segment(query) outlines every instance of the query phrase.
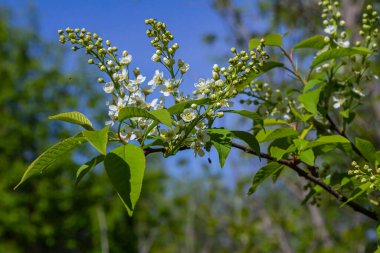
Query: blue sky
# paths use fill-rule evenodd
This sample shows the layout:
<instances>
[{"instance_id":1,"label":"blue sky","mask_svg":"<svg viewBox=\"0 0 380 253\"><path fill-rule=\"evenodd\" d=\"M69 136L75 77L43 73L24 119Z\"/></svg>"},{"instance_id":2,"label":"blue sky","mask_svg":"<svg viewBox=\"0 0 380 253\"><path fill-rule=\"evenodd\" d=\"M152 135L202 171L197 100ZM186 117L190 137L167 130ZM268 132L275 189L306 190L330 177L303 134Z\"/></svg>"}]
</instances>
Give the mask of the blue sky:
<instances>
[{"instance_id":1,"label":"blue sky","mask_svg":"<svg viewBox=\"0 0 380 253\"><path fill-rule=\"evenodd\" d=\"M133 56L132 67L140 67L143 74L150 78L158 66L149 59L154 51L145 33L147 27L143 21L148 18L155 18L166 23L169 29L175 37L175 41L181 46L177 56L190 64L190 70L183 85L185 92L189 93L193 89L193 85L200 77L210 77L212 66L217 58L226 53L232 45L227 45L221 40L215 45L205 45L202 41L202 36L208 33L215 33L223 39L228 31L224 27L223 21L211 7L211 1L196 1L174 0L162 1L134 0L93 1L87 0L76 1L70 0L59 1L45 0L17 0L0 0L0 5L4 4L12 8L16 23L24 24L29 21L25 18L28 7L35 6L38 16L38 29L45 40L59 43L57 30L68 27L75 28L85 28L89 31L96 32L102 37L109 40L121 50L127 49ZM223 171L227 178L235 177L237 171L232 164L239 164L240 157L238 152L233 152L231 157L232 163L227 164ZM182 170L200 171L200 161L198 157L195 161L190 150L179 156L181 158L188 158L192 163ZM170 158L165 162L173 173L181 176L176 165L176 159ZM220 171L217 155L215 151L211 155L213 162L210 166L212 171ZM207 161L207 156L201 160ZM94 66L94 71L99 71Z\"/></svg>"}]
</instances>

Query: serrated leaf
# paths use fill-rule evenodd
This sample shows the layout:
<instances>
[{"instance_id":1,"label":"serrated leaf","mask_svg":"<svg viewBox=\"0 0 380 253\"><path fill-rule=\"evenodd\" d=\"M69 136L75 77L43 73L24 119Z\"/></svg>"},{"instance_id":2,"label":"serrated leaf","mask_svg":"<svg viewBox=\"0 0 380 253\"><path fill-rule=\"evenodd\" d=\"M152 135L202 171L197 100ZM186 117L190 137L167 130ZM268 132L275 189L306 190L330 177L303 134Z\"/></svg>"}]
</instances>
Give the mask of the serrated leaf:
<instances>
[{"instance_id":1,"label":"serrated leaf","mask_svg":"<svg viewBox=\"0 0 380 253\"><path fill-rule=\"evenodd\" d=\"M373 51L363 47L353 47L351 48L345 48L331 49L324 52L315 57L310 67L312 69L318 65L326 61L343 57L351 56L359 54L360 55L364 55L373 54Z\"/></svg>"},{"instance_id":2,"label":"serrated leaf","mask_svg":"<svg viewBox=\"0 0 380 253\"><path fill-rule=\"evenodd\" d=\"M90 144L94 147L102 154L106 154L106 148L108 140L108 136L109 124L102 129L93 131L82 131L83 135Z\"/></svg>"},{"instance_id":3,"label":"serrated leaf","mask_svg":"<svg viewBox=\"0 0 380 253\"><path fill-rule=\"evenodd\" d=\"M255 123L261 125L262 128L263 126L263 120L261 116L257 113L251 111L245 110L225 110L222 112L238 114L245 117L252 119Z\"/></svg>"},{"instance_id":4,"label":"serrated leaf","mask_svg":"<svg viewBox=\"0 0 380 253\"><path fill-rule=\"evenodd\" d=\"M299 102L301 102L306 110L314 115L318 113L317 105L318 105L320 95L321 91L321 87L319 88L308 92L303 94L298 97Z\"/></svg>"},{"instance_id":5,"label":"serrated leaf","mask_svg":"<svg viewBox=\"0 0 380 253\"><path fill-rule=\"evenodd\" d=\"M259 143L278 139L286 137L297 136L298 134L299 133L295 130L290 128L276 128L278 129L270 130L261 130L256 136L257 139Z\"/></svg>"},{"instance_id":6,"label":"serrated leaf","mask_svg":"<svg viewBox=\"0 0 380 253\"><path fill-rule=\"evenodd\" d=\"M246 75L246 79L242 82L240 83L236 86L236 90L239 92L241 91L255 79L259 77L270 70L278 67L282 67L285 65L279 62L269 61L270 62L266 62L263 66L260 67L258 72L252 71Z\"/></svg>"},{"instance_id":7,"label":"serrated leaf","mask_svg":"<svg viewBox=\"0 0 380 253\"><path fill-rule=\"evenodd\" d=\"M82 135L77 135L66 139L54 145L48 149L43 153L36 159L31 163L23 175L20 181L14 188L15 189L17 188L30 177L33 175L40 173L45 169L52 164L59 158L64 154L72 150L78 146L86 142L86 140Z\"/></svg>"},{"instance_id":8,"label":"serrated leaf","mask_svg":"<svg viewBox=\"0 0 380 253\"><path fill-rule=\"evenodd\" d=\"M311 166L314 166L315 164L315 157L314 153L312 149L308 149L304 151L302 151L299 155L300 159L307 164Z\"/></svg>"},{"instance_id":9,"label":"serrated leaf","mask_svg":"<svg viewBox=\"0 0 380 253\"><path fill-rule=\"evenodd\" d=\"M359 150L362 155L370 162L374 162L376 158L376 150L374 146L370 141L363 139L359 138L355 138L355 145Z\"/></svg>"},{"instance_id":10,"label":"serrated leaf","mask_svg":"<svg viewBox=\"0 0 380 253\"><path fill-rule=\"evenodd\" d=\"M343 137L339 135L332 135L330 136L323 136L313 141L309 142L309 145L308 143L307 148L312 148L323 145L332 144L350 144L350 141L344 137Z\"/></svg>"},{"instance_id":11,"label":"serrated leaf","mask_svg":"<svg viewBox=\"0 0 380 253\"><path fill-rule=\"evenodd\" d=\"M128 143L127 145L123 145L113 150L105 156L104 165L109 178L111 182L123 203L126 208L129 215L132 216L136 204L140 196L146 163L144 153L141 148Z\"/></svg>"},{"instance_id":12,"label":"serrated leaf","mask_svg":"<svg viewBox=\"0 0 380 253\"><path fill-rule=\"evenodd\" d=\"M225 129L221 129L211 128L213 129L208 129L208 134L210 137L212 145L214 146L218 153L219 158L220 166L223 167L228 156L230 152L232 143L231 133L229 130Z\"/></svg>"},{"instance_id":13,"label":"serrated leaf","mask_svg":"<svg viewBox=\"0 0 380 253\"><path fill-rule=\"evenodd\" d=\"M235 138L242 140L248 144L248 146L258 154L260 154L260 147L258 142L253 134L243 131L231 131L232 137Z\"/></svg>"},{"instance_id":14,"label":"serrated leaf","mask_svg":"<svg viewBox=\"0 0 380 253\"><path fill-rule=\"evenodd\" d=\"M300 42L295 46L294 45L294 49L305 48L317 49L319 50L323 48L326 44L324 40L324 36L322 35L317 35L310 38L304 40Z\"/></svg>"},{"instance_id":15,"label":"serrated leaf","mask_svg":"<svg viewBox=\"0 0 380 253\"><path fill-rule=\"evenodd\" d=\"M251 186L248 192L248 195L250 195L254 193L259 185L267 178L271 176L278 171L281 170L287 166L280 164L276 162L271 162L259 169L255 175Z\"/></svg>"},{"instance_id":16,"label":"serrated leaf","mask_svg":"<svg viewBox=\"0 0 380 253\"><path fill-rule=\"evenodd\" d=\"M73 111L75 112L67 112L47 117L50 119L54 119L63 121L71 123L82 126L84 128L87 130L94 130L92 124L88 118L86 116L79 112Z\"/></svg>"},{"instance_id":17,"label":"serrated leaf","mask_svg":"<svg viewBox=\"0 0 380 253\"><path fill-rule=\"evenodd\" d=\"M136 107L128 106L121 109L118 116L120 122L121 122L127 119L135 117L139 117L150 118L170 127L172 126L172 121L171 116L169 120L168 116L170 116L170 113L165 109L161 109L153 111L149 111Z\"/></svg>"},{"instance_id":18,"label":"serrated leaf","mask_svg":"<svg viewBox=\"0 0 380 253\"><path fill-rule=\"evenodd\" d=\"M95 167L95 166L103 161L105 157L104 155L100 155L95 157L81 166L80 167L77 171L76 176L76 180L75 185L79 185L78 184L83 177Z\"/></svg>"},{"instance_id":19,"label":"serrated leaf","mask_svg":"<svg viewBox=\"0 0 380 253\"><path fill-rule=\"evenodd\" d=\"M200 105L207 104L209 100L210 99L204 98L203 99L189 100L191 101L182 102L174 105L168 108L167 110L171 115L175 114L179 114L183 112L184 110L185 109L189 107L193 104Z\"/></svg>"}]
</instances>

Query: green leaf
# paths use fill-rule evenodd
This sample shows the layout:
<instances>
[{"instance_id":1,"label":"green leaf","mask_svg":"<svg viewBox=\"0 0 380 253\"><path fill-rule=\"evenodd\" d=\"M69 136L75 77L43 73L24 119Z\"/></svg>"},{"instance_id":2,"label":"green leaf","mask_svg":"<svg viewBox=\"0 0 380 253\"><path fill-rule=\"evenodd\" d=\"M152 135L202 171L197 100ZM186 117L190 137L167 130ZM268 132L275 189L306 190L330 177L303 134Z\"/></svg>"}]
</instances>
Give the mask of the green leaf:
<instances>
[{"instance_id":1,"label":"green leaf","mask_svg":"<svg viewBox=\"0 0 380 253\"><path fill-rule=\"evenodd\" d=\"M246 79L240 83L236 86L236 90L239 92L241 91L255 79L259 77L273 68L282 67L285 65L279 62L269 61L264 64L264 65L260 67L258 72L252 71L246 75Z\"/></svg>"},{"instance_id":2,"label":"green leaf","mask_svg":"<svg viewBox=\"0 0 380 253\"><path fill-rule=\"evenodd\" d=\"M203 99L192 100L184 102L179 103L172 106L167 109L167 110L171 115L175 114L179 114L183 112L184 110L185 109L191 106L192 104L201 105L207 104L209 101L209 99L205 98L201 98Z\"/></svg>"},{"instance_id":3,"label":"green leaf","mask_svg":"<svg viewBox=\"0 0 380 253\"><path fill-rule=\"evenodd\" d=\"M127 210L128 214L132 216L136 204L140 196L146 163L144 153L141 148L128 143L127 145L123 145L113 150L106 155L104 162L105 168L109 178L114 187Z\"/></svg>"},{"instance_id":4,"label":"green leaf","mask_svg":"<svg viewBox=\"0 0 380 253\"><path fill-rule=\"evenodd\" d=\"M102 154L106 154L106 148L108 140L108 133L109 127L108 125L102 129L94 131L82 131L83 135L90 144L94 147Z\"/></svg>"},{"instance_id":5,"label":"green leaf","mask_svg":"<svg viewBox=\"0 0 380 253\"><path fill-rule=\"evenodd\" d=\"M288 105L293 115L297 118L304 122L306 122L311 118L313 117L313 114L300 114L294 107L290 101L288 104Z\"/></svg>"},{"instance_id":6,"label":"green leaf","mask_svg":"<svg viewBox=\"0 0 380 253\"><path fill-rule=\"evenodd\" d=\"M284 125L289 126L290 124L286 121L278 119L271 118L267 118L263 120L263 125L266 126L280 125Z\"/></svg>"},{"instance_id":7,"label":"green leaf","mask_svg":"<svg viewBox=\"0 0 380 253\"><path fill-rule=\"evenodd\" d=\"M267 46L272 46L281 47L282 45L282 37L284 37L280 34L269 34L264 37L264 44ZM260 44L261 39L258 38L254 38L249 41L249 50L253 50L254 49Z\"/></svg>"},{"instance_id":8,"label":"green leaf","mask_svg":"<svg viewBox=\"0 0 380 253\"><path fill-rule=\"evenodd\" d=\"M312 149L308 149L304 151L302 151L299 155L300 159L307 164L311 166L314 166L315 164L315 157L314 153Z\"/></svg>"},{"instance_id":9,"label":"green leaf","mask_svg":"<svg viewBox=\"0 0 380 253\"><path fill-rule=\"evenodd\" d=\"M341 205L340 207L342 207L348 203L349 202L354 200L362 195L367 192L368 189L371 184L371 182L366 182L358 187L358 188L354 190L350 196L350 198L342 204Z\"/></svg>"},{"instance_id":10,"label":"green leaf","mask_svg":"<svg viewBox=\"0 0 380 253\"><path fill-rule=\"evenodd\" d=\"M155 120L164 124L170 127L172 126L172 120L168 118L168 114L170 116L169 112L165 109L161 109L153 111L149 111L136 107L135 107L128 106L121 109L118 116L120 122L121 122L129 118L137 117L141 117L148 118Z\"/></svg>"},{"instance_id":11,"label":"green leaf","mask_svg":"<svg viewBox=\"0 0 380 253\"><path fill-rule=\"evenodd\" d=\"M332 144L350 144L350 141L347 139L339 135L333 135L329 136L323 136L313 141L309 142L309 145L308 143L307 148L312 148L323 145Z\"/></svg>"},{"instance_id":12,"label":"green leaf","mask_svg":"<svg viewBox=\"0 0 380 253\"><path fill-rule=\"evenodd\" d=\"M296 130L289 128L276 128L278 129L270 130L262 130L258 133L256 137L259 143L278 139L286 137L298 136L298 132Z\"/></svg>"},{"instance_id":13,"label":"green leaf","mask_svg":"<svg viewBox=\"0 0 380 253\"><path fill-rule=\"evenodd\" d=\"M86 116L79 112L74 112L67 112L52 116L47 117L50 119L54 119L63 121L79 125L86 129L87 130L94 130L92 124L88 118Z\"/></svg>"},{"instance_id":14,"label":"green leaf","mask_svg":"<svg viewBox=\"0 0 380 253\"><path fill-rule=\"evenodd\" d=\"M252 119L255 123L261 125L263 128L263 120L261 116L257 113L251 111L245 110L225 110L222 112L238 114L245 117Z\"/></svg>"},{"instance_id":15,"label":"green leaf","mask_svg":"<svg viewBox=\"0 0 380 253\"><path fill-rule=\"evenodd\" d=\"M78 184L83 177L89 172L98 164L104 160L105 156L104 155L100 155L95 157L81 166L80 167L77 171L75 185L79 185Z\"/></svg>"},{"instance_id":16,"label":"green leaf","mask_svg":"<svg viewBox=\"0 0 380 253\"><path fill-rule=\"evenodd\" d=\"M220 166L223 167L228 156L230 152L232 143L231 134L230 130L225 129L221 129L211 128L213 129L208 129L208 134L210 137L212 145L214 146L218 153L219 157Z\"/></svg>"},{"instance_id":17,"label":"green leaf","mask_svg":"<svg viewBox=\"0 0 380 253\"><path fill-rule=\"evenodd\" d=\"M312 79L308 81L305 85L303 91L303 93L305 93L310 90L312 89L319 84L325 82L322 80L316 79Z\"/></svg>"},{"instance_id":18,"label":"green leaf","mask_svg":"<svg viewBox=\"0 0 380 253\"><path fill-rule=\"evenodd\" d=\"M301 102L304 106L306 110L314 115L318 113L317 105L318 105L321 90L321 86L320 88L308 92L303 94L298 97L299 102Z\"/></svg>"},{"instance_id":19,"label":"green leaf","mask_svg":"<svg viewBox=\"0 0 380 253\"><path fill-rule=\"evenodd\" d=\"M272 162L270 163L269 163L260 169L258 171L255 175L251 186L248 192L248 195L250 195L254 193L259 185L267 178L271 176L280 170L281 170L287 166L283 165L282 165L276 162Z\"/></svg>"},{"instance_id":20,"label":"green leaf","mask_svg":"<svg viewBox=\"0 0 380 253\"><path fill-rule=\"evenodd\" d=\"M319 50L323 48L326 44L324 40L324 36L322 35L317 35L310 38L304 40L300 42L295 46L294 45L294 49L305 48L317 49Z\"/></svg>"},{"instance_id":21,"label":"green leaf","mask_svg":"<svg viewBox=\"0 0 380 253\"><path fill-rule=\"evenodd\" d=\"M350 48L345 48L331 49L320 54L321 55L316 56L312 63L310 67L312 69L318 65L326 61L343 57L351 56L359 54L362 55L373 54L373 51L363 47L354 47Z\"/></svg>"},{"instance_id":22,"label":"green leaf","mask_svg":"<svg viewBox=\"0 0 380 253\"><path fill-rule=\"evenodd\" d=\"M14 188L15 189L17 188L30 177L33 175L40 173L45 169L52 164L65 153L72 150L78 146L86 142L85 138L79 134L78 135L68 138L54 145L48 149L43 153L36 159L31 163L23 175L20 181Z\"/></svg>"},{"instance_id":23,"label":"green leaf","mask_svg":"<svg viewBox=\"0 0 380 253\"><path fill-rule=\"evenodd\" d=\"M270 147L270 152L271 156L275 158L277 160L283 159L282 158L287 152L287 150L285 149L280 148L275 146L271 146L273 147Z\"/></svg>"},{"instance_id":24,"label":"green leaf","mask_svg":"<svg viewBox=\"0 0 380 253\"><path fill-rule=\"evenodd\" d=\"M362 155L370 162L374 162L376 159L376 150L374 146L370 141L363 139L359 138L355 138L355 145L359 150Z\"/></svg>"},{"instance_id":25,"label":"green leaf","mask_svg":"<svg viewBox=\"0 0 380 253\"><path fill-rule=\"evenodd\" d=\"M236 138L242 140L248 144L248 146L258 154L260 154L260 147L258 142L256 138L253 134L243 131L231 131L233 139L234 138Z\"/></svg>"}]
</instances>

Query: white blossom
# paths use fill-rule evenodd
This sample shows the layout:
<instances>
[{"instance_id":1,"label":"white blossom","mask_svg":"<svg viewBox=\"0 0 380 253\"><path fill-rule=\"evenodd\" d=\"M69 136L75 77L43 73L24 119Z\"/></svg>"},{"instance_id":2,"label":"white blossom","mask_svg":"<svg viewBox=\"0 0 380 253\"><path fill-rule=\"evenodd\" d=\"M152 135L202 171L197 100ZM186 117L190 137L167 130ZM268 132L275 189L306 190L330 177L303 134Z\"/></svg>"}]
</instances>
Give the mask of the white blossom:
<instances>
[{"instance_id":1,"label":"white blossom","mask_svg":"<svg viewBox=\"0 0 380 253\"><path fill-rule=\"evenodd\" d=\"M189 122L193 120L197 117L197 111L195 111L195 110L191 108L186 108L188 109L185 109L181 115L180 115L182 119L186 122Z\"/></svg>"}]
</instances>

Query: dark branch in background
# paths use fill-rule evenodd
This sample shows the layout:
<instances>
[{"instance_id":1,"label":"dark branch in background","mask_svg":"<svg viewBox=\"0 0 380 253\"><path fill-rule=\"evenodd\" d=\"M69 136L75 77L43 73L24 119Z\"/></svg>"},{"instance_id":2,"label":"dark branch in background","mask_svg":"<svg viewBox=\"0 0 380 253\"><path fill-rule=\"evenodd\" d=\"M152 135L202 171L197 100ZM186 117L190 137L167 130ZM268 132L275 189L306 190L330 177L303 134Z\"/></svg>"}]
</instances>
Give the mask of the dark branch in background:
<instances>
[{"instance_id":1,"label":"dark branch in background","mask_svg":"<svg viewBox=\"0 0 380 253\"><path fill-rule=\"evenodd\" d=\"M366 216L378 222L378 218L376 213L369 210L353 201L346 202L348 198L325 183L322 179L307 172L300 168L298 165L300 163L299 161L282 159L278 160L271 156L265 153L261 153L259 154L253 150L249 148L242 145L236 143L232 143L232 147L236 148L243 151L243 152L258 156L259 157L282 164L287 166L296 172L299 176L304 178L322 187L326 191L333 196L338 200L343 203L348 202L345 204L347 205L357 212L361 213ZM145 148L144 152L146 156L153 153L165 153L165 148L159 148L155 149L153 148ZM190 148L184 147L179 150L185 150Z\"/></svg>"}]
</instances>

